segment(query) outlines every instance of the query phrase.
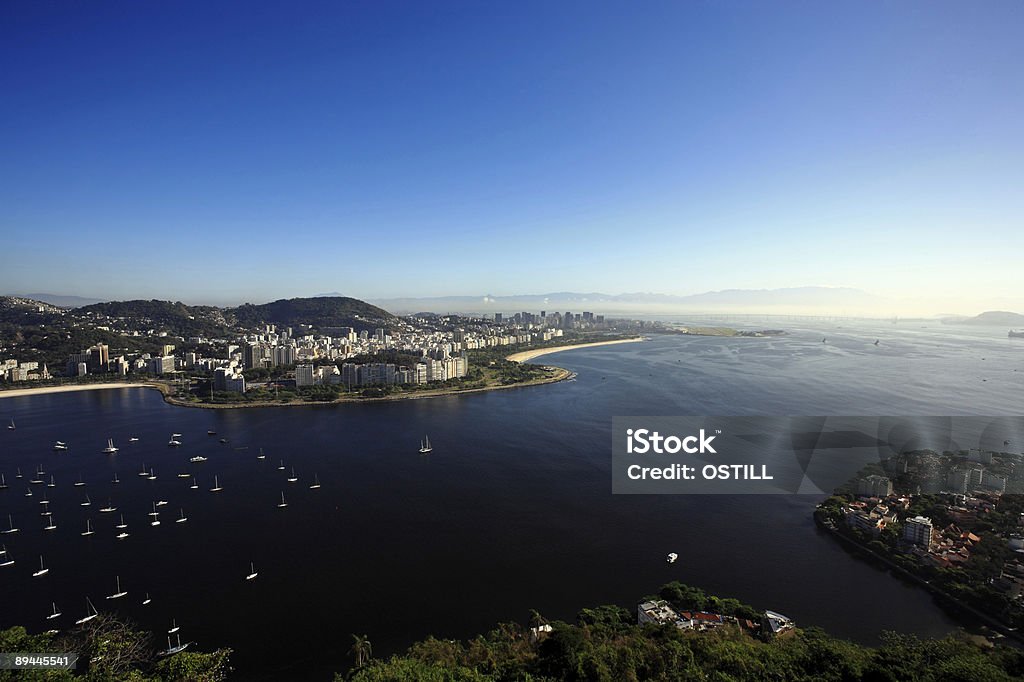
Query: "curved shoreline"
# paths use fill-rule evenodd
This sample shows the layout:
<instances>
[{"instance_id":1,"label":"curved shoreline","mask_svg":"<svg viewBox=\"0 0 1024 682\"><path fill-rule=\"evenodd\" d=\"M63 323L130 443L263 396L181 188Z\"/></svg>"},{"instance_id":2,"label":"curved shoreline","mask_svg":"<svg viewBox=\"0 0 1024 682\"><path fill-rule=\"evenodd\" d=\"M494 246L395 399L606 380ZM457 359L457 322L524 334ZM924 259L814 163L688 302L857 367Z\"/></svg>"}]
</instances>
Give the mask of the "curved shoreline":
<instances>
[{"instance_id":1,"label":"curved shoreline","mask_svg":"<svg viewBox=\"0 0 1024 682\"><path fill-rule=\"evenodd\" d=\"M238 409L277 407L309 407L347 404L376 403L447 397L509 389L524 388L559 382L573 378L575 374L569 370L557 367L550 367L555 372L550 376L542 379L521 383L471 388L458 390L442 389L413 392L370 398L348 396L328 401L259 402L245 403L205 403L181 401L164 391L162 386L151 385L148 387L160 389L163 393L165 402L176 406L207 409Z\"/></svg>"},{"instance_id":2,"label":"curved shoreline","mask_svg":"<svg viewBox=\"0 0 1024 682\"><path fill-rule=\"evenodd\" d=\"M142 382L112 382L108 383L77 384L0 390L0 398L23 397L58 393L93 390L128 388L134 388L138 387L151 388L163 391L161 384Z\"/></svg>"},{"instance_id":3,"label":"curved shoreline","mask_svg":"<svg viewBox=\"0 0 1024 682\"><path fill-rule=\"evenodd\" d=\"M0 391L0 397L27 397L59 393L90 390L136 388L146 388L160 391L166 403L181 407L208 409L238 409L274 407L322 406L357 403L374 403L407 400L426 399L544 385L563 381L573 378L576 374L564 368L551 367L552 375L543 378L521 383L470 388L460 390L442 389L420 391L370 398L348 396L328 401L259 402L243 403L208 403L184 401L177 398L171 393L171 387L161 383L137 383L123 382L41 387L28 389L11 389Z\"/></svg>"},{"instance_id":4,"label":"curved shoreline","mask_svg":"<svg viewBox=\"0 0 1024 682\"><path fill-rule=\"evenodd\" d=\"M629 343L640 342L646 340L644 336L635 338L611 340L553 347L528 350L514 353L506 357L506 360L515 362L524 363L541 356L563 351L575 349Z\"/></svg>"},{"instance_id":5,"label":"curved shoreline","mask_svg":"<svg viewBox=\"0 0 1024 682\"><path fill-rule=\"evenodd\" d=\"M527 387L555 383L572 378L576 374L565 368L550 366L553 374L544 378L516 384L488 386L458 390L441 389L410 392L373 398L348 396L329 401L259 402L247 403L208 403L184 401L172 396L171 385L161 382L118 382L77 384L0 390L0 399L79 391L130 388L145 388L159 390L168 404L184 407L215 409L336 405L344 403L366 403L424 399ZM523 363L542 356L567 350L644 341L644 337L631 338L527 350L507 355L506 360Z\"/></svg>"}]
</instances>

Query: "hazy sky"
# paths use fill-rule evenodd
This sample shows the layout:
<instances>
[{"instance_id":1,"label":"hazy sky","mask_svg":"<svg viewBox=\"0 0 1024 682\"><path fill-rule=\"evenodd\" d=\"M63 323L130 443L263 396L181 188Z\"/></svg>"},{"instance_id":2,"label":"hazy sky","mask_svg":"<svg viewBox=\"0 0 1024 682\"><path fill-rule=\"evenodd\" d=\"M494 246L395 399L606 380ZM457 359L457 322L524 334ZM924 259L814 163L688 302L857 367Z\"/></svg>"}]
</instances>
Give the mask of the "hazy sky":
<instances>
[{"instance_id":1,"label":"hazy sky","mask_svg":"<svg viewBox=\"0 0 1024 682\"><path fill-rule=\"evenodd\" d=\"M153 297L228 303L338 291L358 297L575 291L694 293L713 289L841 285L919 301L930 309L971 311L1024 293L1024 39L1024 2L1004 2L499 2L13 2L0 4L0 292L52 292L111 298Z\"/></svg>"}]
</instances>

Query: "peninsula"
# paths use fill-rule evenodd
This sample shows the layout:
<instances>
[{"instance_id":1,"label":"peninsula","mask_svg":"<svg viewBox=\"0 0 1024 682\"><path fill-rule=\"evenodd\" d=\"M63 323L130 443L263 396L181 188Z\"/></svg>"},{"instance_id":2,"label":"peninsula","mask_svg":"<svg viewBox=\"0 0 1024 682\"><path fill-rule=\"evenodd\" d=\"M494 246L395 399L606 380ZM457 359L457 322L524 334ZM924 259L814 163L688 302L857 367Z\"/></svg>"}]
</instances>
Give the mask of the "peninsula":
<instances>
[{"instance_id":1,"label":"peninsula","mask_svg":"<svg viewBox=\"0 0 1024 682\"><path fill-rule=\"evenodd\" d=\"M862 555L890 568L895 574L932 592L956 613L968 613L1011 638L1021 639L1019 629L1024 626L1024 531L1019 523L1024 516L1022 454L971 449L941 453L928 450L907 451L868 466L819 505L814 515L818 525Z\"/></svg>"}]
</instances>

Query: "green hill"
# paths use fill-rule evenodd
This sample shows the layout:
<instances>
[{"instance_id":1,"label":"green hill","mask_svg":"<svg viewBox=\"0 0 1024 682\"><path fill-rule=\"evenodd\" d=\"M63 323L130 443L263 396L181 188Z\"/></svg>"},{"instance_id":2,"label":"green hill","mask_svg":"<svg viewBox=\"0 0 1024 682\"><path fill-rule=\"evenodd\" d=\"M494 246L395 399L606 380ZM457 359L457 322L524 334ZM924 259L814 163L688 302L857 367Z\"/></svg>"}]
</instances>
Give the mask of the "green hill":
<instances>
[{"instance_id":1,"label":"green hill","mask_svg":"<svg viewBox=\"0 0 1024 682\"><path fill-rule=\"evenodd\" d=\"M158 300L131 300L99 303L74 309L73 313L77 319L90 321L95 324L124 323L136 329L147 328L185 338L193 336L222 336L227 333L231 325L231 321L221 309L211 306L190 306L183 303Z\"/></svg>"},{"instance_id":2,"label":"green hill","mask_svg":"<svg viewBox=\"0 0 1024 682\"><path fill-rule=\"evenodd\" d=\"M263 324L274 324L280 326L296 326L306 323L316 329L327 327L349 326L359 330L371 331L375 328L393 326L397 320L395 316L382 309L357 299L337 296L283 299L259 305L247 304L224 311L235 318L237 325L250 328Z\"/></svg>"}]
</instances>

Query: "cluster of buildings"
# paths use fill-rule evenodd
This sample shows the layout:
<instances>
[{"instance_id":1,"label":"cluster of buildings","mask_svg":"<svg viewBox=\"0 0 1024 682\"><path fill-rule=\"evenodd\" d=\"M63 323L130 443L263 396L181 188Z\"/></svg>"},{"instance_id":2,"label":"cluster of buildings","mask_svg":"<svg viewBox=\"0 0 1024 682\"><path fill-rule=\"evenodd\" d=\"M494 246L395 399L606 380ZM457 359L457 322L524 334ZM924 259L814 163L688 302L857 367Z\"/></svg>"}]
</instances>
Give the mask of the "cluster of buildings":
<instances>
[{"instance_id":1,"label":"cluster of buildings","mask_svg":"<svg viewBox=\"0 0 1024 682\"><path fill-rule=\"evenodd\" d=\"M750 620L703 611L677 611L666 599L641 602L637 607L637 619L640 624L650 623L674 626L679 629L703 632L717 629L728 625L743 628L752 633L758 632L768 637L776 637L795 630L795 625L792 620L778 613L771 611L764 612L760 625Z\"/></svg>"},{"instance_id":2,"label":"cluster of buildings","mask_svg":"<svg viewBox=\"0 0 1024 682\"><path fill-rule=\"evenodd\" d=\"M31 362L24 361L20 362L16 359L7 359L0 362L0 375L8 382L22 382L49 379L51 375L48 370L45 363Z\"/></svg>"},{"instance_id":3,"label":"cluster of buildings","mask_svg":"<svg viewBox=\"0 0 1024 682\"><path fill-rule=\"evenodd\" d=\"M993 460L993 452L980 449L970 449L968 454L966 462L955 466L948 472L946 480L947 489L952 492L963 494L979 489L1001 492L1005 492L1009 476L992 470Z\"/></svg>"},{"instance_id":4,"label":"cluster of buildings","mask_svg":"<svg viewBox=\"0 0 1024 682\"><path fill-rule=\"evenodd\" d=\"M984 517L997 509L1006 486L1006 475L993 473L985 467L992 464L992 453L971 452L966 463L957 464L949 470L947 482L955 483L942 496L944 506L941 516L949 522L945 526L935 523L931 517L906 513L913 501L913 495L901 495L894 492L891 480L884 476L866 476L856 482L856 498L842 506L842 515L847 526L877 538L888 527L897 532L896 551L917 558L923 565L939 568L956 568L965 566L983 538L972 531ZM1013 530L1001 539L1012 553L1002 568L1000 576L992 581L992 587L1006 594L1008 598L1024 605L1024 513ZM986 478L986 474L997 477L994 482Z\"/></svg>"},{"instance_id":5,"label":"cluster of buildings","mask_svg":"<svg viewBox=\"0 0 1024 682\"><path fill-rule=\"evenodd\" d=\"M246 370L272 370L274 376L299 388L321 385L342 385L349 389L372 386L427 384L466 377L469 370L468 351L551 341L562 336L567 329L596 328L606 325L602 315L584 314L542 312L538 315L524 311L508 317L496 313L493 319L428 316L405 318L390 329L358 330L352 327L323 327L315 331L307 325L279 329L272 324L230 340L195 337L180 340L188 350L176 352L176 345L165 343L158 352L112 356L111 349L102 343L68 356L63 375L77 377L95 374L146 374L160 377L178 372L202 373L212 377L212 390L243 393L251 387L245 376ZM20 363L13 359L4 364L4 374L11 382L50 377L44 366L40 374L36 363ZM211 347L220 352L208 358L197 349Z\"/></svg>"},{"instance_id":6,"label":"cluster of buildings","mask_svg":"<svg viewBox=\"0 0 1024 682\"><path fill-rule=\"evenodd\" d=\"M175 346L171 344L164 344L159 355L143 353L129 359L126 355L111 357L109 345L101 343L79 352L71 354L67 360L64 375L70 377L79 377L91 374L112 374L124 376L130 373L150 373L156 375L170 374L180 368L173 354Z\"/></svg>"}]
</instances>

